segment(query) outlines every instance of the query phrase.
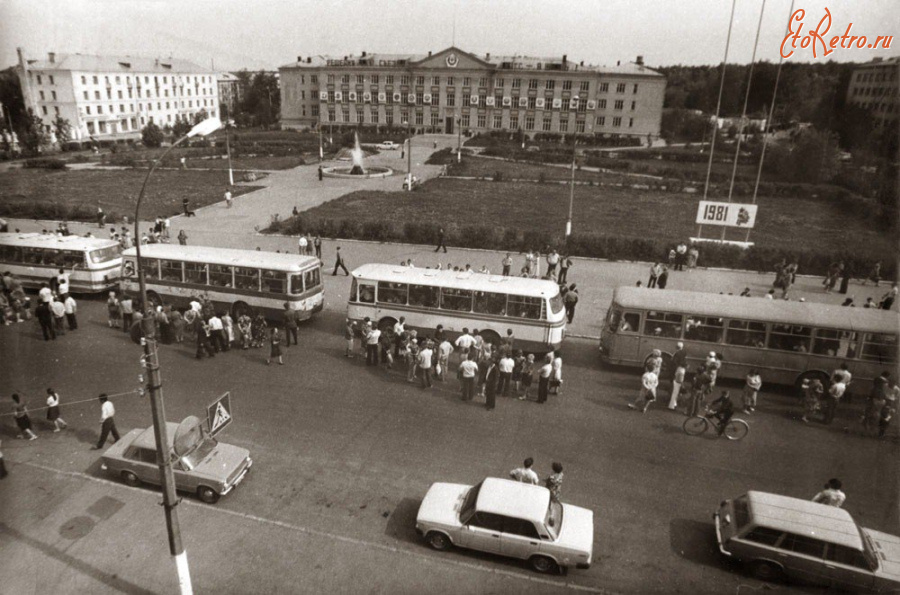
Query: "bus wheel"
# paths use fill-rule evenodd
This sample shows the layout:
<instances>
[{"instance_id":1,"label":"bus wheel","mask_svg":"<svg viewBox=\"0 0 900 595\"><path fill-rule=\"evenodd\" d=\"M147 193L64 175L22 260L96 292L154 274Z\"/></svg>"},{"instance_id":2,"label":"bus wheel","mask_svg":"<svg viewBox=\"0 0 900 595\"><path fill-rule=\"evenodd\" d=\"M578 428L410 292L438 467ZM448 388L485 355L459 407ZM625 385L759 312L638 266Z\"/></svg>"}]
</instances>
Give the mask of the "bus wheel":
<instances>
[{"instance_id":1,"label":"bus wheel","mask_svg":"<svg viewBox=\"0 0 900 595\"><path fill-rule=\"evenodd\" d=\"M396 319L389 317L384 317L378 321L377 328L383 333L387 331L393 331L394 325L398 322Z\"/></svg>"},{"instance_id":2,"label":"bus wheel","mask_svg":"<svg viewBox=\"0 0 900 595\"><path fill-rule=\"evenodd\" d=\"M151 291L147 293L147 299L150 306L155 310L157 307L163 304L161 297L155 292Z\"/></svg>"},{"instance_id":3,"label":"bus wheel","mask_svg":"<svg viewBox=\"0 0 900 595\"><path fill-rule=\"evenodd\" d=\"M252 311L250 307L245 302L240 301L233 303L232 310L232 317L236 322L241 316L245 315L250 316Z\"/></svg>"},{"instance_id":4,"label":"bus wheel","mask_svg":"<svg viewBox=\"0 0 900 595\"><path fill-rule=\"evenodd\" d=\"M829 377L827 373L820 371L807 371L797 377L795 384L796 388L801 389L804 380L813 381L811 380L817 379L822 382L823 387L827 387L829 382Z\"/></svg>"},{"instance_id":5,"label":"bus wheel","mask_svg":"<svg viewBox=\"0 0 900 595\"><path fill-rule=\"evenodd\" d=\"M499 347L501 343L501 339L500 335L496 332L491 330L480 331L483 339L484 343L491 343L495 348Z\"/></svg>"}]
</instances>

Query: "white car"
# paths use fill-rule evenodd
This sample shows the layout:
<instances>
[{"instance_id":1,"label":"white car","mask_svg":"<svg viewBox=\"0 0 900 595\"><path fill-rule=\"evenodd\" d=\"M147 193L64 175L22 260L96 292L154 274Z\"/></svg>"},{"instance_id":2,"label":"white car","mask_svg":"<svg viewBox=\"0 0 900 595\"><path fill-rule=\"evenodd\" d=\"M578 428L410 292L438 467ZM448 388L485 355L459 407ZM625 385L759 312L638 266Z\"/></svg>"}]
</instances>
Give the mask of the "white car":
<instances>
[{"instance_id":1,"label":"white car","mask_svg":"<svg viewBox=\"0 0 900 595\"><path fill-rule=\"evenodd\" d=\"M445 483L434 483L427 493L417 513L416 531L435 550L446 550L453 545L525 560L538 572L547 573L570 567L589 568L592 562L594 525L592 511L551 499L549 490L544 487L498 478L487 478L475 486Z\"/></svg>"},{"instance_id":2,"label":"white car","mask_svg":"<svg viewBox=\"0 0 900 595\"><path fill-rule=\"evenodd\" d=\"M396 150L400 147L398 144L392 141L384 141L377 145L376 145L378 149L383 150Z\"/></svg>"}]
</instances>

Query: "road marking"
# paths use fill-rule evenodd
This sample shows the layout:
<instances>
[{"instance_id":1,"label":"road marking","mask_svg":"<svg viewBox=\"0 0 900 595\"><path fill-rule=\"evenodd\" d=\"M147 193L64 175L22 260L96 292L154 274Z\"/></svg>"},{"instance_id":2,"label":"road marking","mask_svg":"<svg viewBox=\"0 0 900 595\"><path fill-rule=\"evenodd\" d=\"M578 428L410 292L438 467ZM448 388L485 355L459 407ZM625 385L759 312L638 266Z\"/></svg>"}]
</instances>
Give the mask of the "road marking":
<instances>
[{"instance_id":1,"label":"road marking","mask_svg":"<svg viewBox=\"0 0 900 595\"><path fill-rule=\"evenodd\" d=\"M198 507L211 512L217 512L261 524L269 525L296 532L391 553L405 555L427 562L438 563L510 578L524 580L539 584L602 595L617 595L617 593L606 589L568 582L559 582L549 579L513 571L495 568L471 562L439 557L402 548L355 538L258 516L208 505L182 498L181 504ZM139 487L131 487L118 482L75 471L65 471L32 462L24 462L19 464L35 468L59 475L86 480L142 494L161 494Z\"/></svg>"}]
</instances>

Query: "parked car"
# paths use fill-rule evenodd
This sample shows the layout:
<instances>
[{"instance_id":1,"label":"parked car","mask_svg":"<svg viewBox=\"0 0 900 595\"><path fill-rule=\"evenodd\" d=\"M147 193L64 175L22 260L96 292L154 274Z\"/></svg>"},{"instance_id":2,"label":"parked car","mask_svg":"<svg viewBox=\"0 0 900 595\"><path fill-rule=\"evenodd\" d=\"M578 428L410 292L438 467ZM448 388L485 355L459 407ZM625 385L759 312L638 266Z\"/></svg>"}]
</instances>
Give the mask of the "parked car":
<instances>
[{"instance_id":1,"label":"parked car","mask_svg":"<svg viewBox=\"0 0 900 595\"><path fill-rule=\"evenodd\" d=\"M858 526L849 513L843 509L800 499L762 492L751 491L735 499L723 501L714 515L717 538L721 552L746 564L759 579L768 580L789 578L854 592L897 592L900 587L900 538Z\"/></svg>"},{"instance_id":2,"label":"parked car","mask_svg":"<svg viewBox=\"0 0 900 595\"><path fill-rule=\"evenodd\" d=\"M378 149L383 150L396 150L400 147L398 144L392 141L384 141L377 145L376 145Z\"/></svg>"},{"instance_id":3,"label":"parked car","mask_svg":"<svg viewBox=\"0 0 900 595\"><path fill-rule=\"evenodd\" d=\"M416 530L434 550L444 550L456 546L527 560L536 571L546 573L569 567L589 568L592 562L594 530L592 511L551 499L549 490L544 487L498 478L487 478L475 486L437 482L431 486L419 508L416 523Z\"/></svg>"},{"instance_id":4,"label":"parked car","mask_svg":"<svg viewBox=\"0 0 900 595\"><path fill-rule=\"evenodd\" d=\"M169 448L172 458L176 489L194 494L206 503L214 503L235 488L244 478L253 464L248 450L219 442L207 434L200 424L194 427L194 436L178 451L185 453L179 456L172 447L180 424L168 422L167 427ZM142 483L160 485L159 469L157 465L156 444L153 427L145 429L135 429L129 432L105 451L102 457L102 468L111 474L121 478L129 485L136 486Z\"/></svg>"}]
</instances>

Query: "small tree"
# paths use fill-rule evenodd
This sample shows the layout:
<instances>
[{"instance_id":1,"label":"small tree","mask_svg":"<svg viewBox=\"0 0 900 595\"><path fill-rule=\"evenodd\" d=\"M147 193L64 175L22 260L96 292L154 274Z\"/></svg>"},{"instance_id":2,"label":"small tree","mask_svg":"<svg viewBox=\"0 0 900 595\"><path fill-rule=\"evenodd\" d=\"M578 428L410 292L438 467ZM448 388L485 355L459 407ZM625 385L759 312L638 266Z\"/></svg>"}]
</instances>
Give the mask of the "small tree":
<instances>
[{"instance_id":1,"label":"small tree","mask_svg":"<svg viewBox=\"0 0 900 595\"><path fill-rule=\"evenodd\" d=\"M180 138L186 134L191 130L192 126L190 122L186 118L178 117L175 122L172 126L172 133L176 138Z\"/></svg>"},{"instance_id":2,"label":"small tree","mask_svg":"<svg viewBox=\"0 0 900 595\"><path fill-rule=\"evenodd\" d=\"M72 137L72 127L70 122L58 114L53 123L54 130L60 145L64 145L70 141Z\"/></svg>"},{"instance_id":3,"label":"small tree","mask_svg":"<svg viewBox=\"0 0 900 595\"><path fill-rule=\"evenodd\" d=\"M200 123L208 118L209 116L208 112L204 109L202 109L194 115L193 120L193 124L191 127Z\"/></svg>"},{"instance_id":4,"label":"small tree","mask_svg":"<svg viewBox=\"0 0 900 595\"><path fill-rule=\"evenodd\" d=\"M45 132L42 119L34 114L33 110L28 109L26 117L22 120L21 129L19 136L19 140L24 149L27 154L36 154L40 152L41 147L47 144L48 138Z\"/></svg>"},{"instance_id":5,"label":"small tree","mask_svg":"<svg viewBox=\"0 0 900 595\"><path fill-rule=\"evenodd\" d=\"M141 137L144 145L153 148L160 147L164 139L164 135L161 129L151 120L142 130Z\"/></svg>"}]
</instances>

